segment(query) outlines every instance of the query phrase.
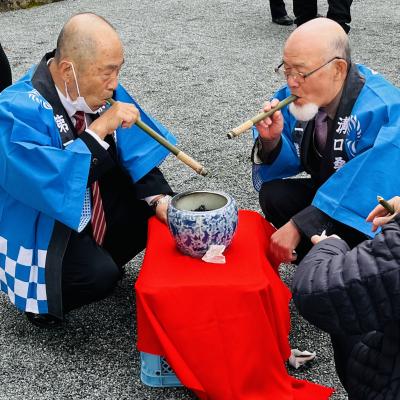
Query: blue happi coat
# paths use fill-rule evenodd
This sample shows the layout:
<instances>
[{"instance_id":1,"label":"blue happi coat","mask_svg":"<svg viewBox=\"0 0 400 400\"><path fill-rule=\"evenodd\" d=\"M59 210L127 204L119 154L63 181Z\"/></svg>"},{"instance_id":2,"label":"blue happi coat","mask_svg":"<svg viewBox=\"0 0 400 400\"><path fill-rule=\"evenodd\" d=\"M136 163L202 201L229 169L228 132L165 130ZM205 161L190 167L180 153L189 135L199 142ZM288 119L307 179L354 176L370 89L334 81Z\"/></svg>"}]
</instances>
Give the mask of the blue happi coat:
<instances>
[{"instance_id":1,"label":"blue happi coat","mask_svg":"<svg viewBox=\"0 0 400 400\"><path fill-rule=\"evenodd\" d=\"M54 273L54 264L61 264L64 249L57 244L68 239L65 230L79 230L84 210L84 202L91 159L91 154L82 139L71 140L65 147L61 136L68 134L69 128L63 115L58 115L50 104L33 85L33 78L37 68L35 67L23 78L0 94L0 288L20 310L36 313L50 313L62 317L61 303L51 311L49 305L49 288L46 284ZM135 182L161 163L169 152L135 125L129 129L117 129L116 134L116 141L119 160ZM175 138L160 124L145 113L129 95L122 86L118 86L114 96L115 100L132 103L139 109L142 121L146 123L172 143L176 143ZM51 290L61 296L61 280L56 278L57 286ZM39 87L45 79L50 80L47 72L39 76ZM46 68L46 60L43 60L42 70Z\"/></svg>"},{"instance_id":2,"label":"blue happi coat","mask_svg":"<svg viewBox=\"0 0 400 400\"><path fill-rule=\"evenodd\" d=\"M363 81L350 107L336 118L334 122L335 131L329 167L331 171L328 178L315 195L312 204L332 218L371 236L371 225L364 220L377 203L377 195L389 198L400 194L400 90L392 85L379 74L362 65L352 65L353 75L359 75ZM304 171L301 155L306 124L298 123L286 107L282 110L284 121L284 128L282 134L282 146L279 154L271 165L253 163L253 181L255 188L259 190L263 182L292 176ZM286 85L273 96L282 100L291 93ZM351 82L346 82L346 89L351 97L353 89ZM253 133L256 138L258 133L254 128Z\"/></svg>"}]
</instances>

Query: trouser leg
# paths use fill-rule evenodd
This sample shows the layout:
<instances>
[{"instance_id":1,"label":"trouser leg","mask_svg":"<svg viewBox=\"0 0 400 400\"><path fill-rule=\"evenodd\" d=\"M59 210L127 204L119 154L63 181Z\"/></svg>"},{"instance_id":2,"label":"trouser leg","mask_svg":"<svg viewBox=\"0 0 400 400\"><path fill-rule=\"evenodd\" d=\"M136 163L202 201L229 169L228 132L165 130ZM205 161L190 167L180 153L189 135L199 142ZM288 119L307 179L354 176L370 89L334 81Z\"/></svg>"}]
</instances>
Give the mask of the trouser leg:
<instances>
[{"instance_id":1,"label":"trouser leg","mask_svg":"<svg viewBox=\"0 0 400 400\"><path fill-rule=\"evenodd\" d=\"M352 0L328 0L329 7L327 17L337 22L342 26L346 33L348 33L350 29L351 15L350 11Z\"/></svg>"},{"instance_id":2,"label":"trouser leg","mask_svg":"<svg viewBox=\"0 0 400 400\"><path fill-rule=\"evenodd\" d=\"M271 15L273 19L279 18L284 16L287 15L287 10L286 12L285 4L283 0L270 0L270 5Z\"/></svg>"},{"instance_id":3,"label":"trouser leg","mask_svg":"<svg viewBox=\"0 0 400 400\"><path fill-rule=\"evenodd\" d=\"M293 0L293 9L295 17L295 24L298 26L310 20L315 18L317 14L317 0Z\"/></svg>"},{"instance_id":4,"label":"trouser leg","mask_svg":"<svg viewBox=\"0 0 400 400\"><path fill-rule=\"evenodd\" d=\"M145 248L147 237L147 226L148 218L154 214L149 206L143 201L138 201L122 212L107 218L107 229L104 243L102 247L97 245L92 237L90 225L81 233L72 232L63 261L62 278L62 292L64 312L68 311L107 297L115 287L122 274L122 267L137 254Z\"/></svg>"},{"instance_id":5,"label":"trouser leg","mask_svg":"<svg viewBox=\"0 0 400 400\"><path fill-rule=\"evenodd\" d=\"M128 207L126 207L123 213L115 214L112 219L107 222L107 229L105 239L103 246L109 253L117 265L121 267L129 261L146 247L147 237L148 219L155 214L145 201L136 201Z\"/></svg>"},{"instance_id":6,"label":"trouser leg","mask_svg":"<svg viewBox=\"0 0 400 400\"><path fill-rule=\"evenodd\" d=\"M96 244L90 233L79 234L75 232L72 232L63 261L62 270L62 289L63 309L65 313L71 310L104 298L111 293L121 276L120 270L108 252L104 249Z\"/></svg>"},{"instance_id":7,"label":"trouser leg","mask_svg":"<svg viewBox=\"0 0 400 400\"><path fill-rule=\"evenodd\" d=\"M285 224L296 214L310 205L315 195L317 188L312 180L308 178L306 179L294 178L296 179L284 179L276 180L264 183L261 188L259 194L260 205L266 219L270 222L278 229ZM300 242L296 249L297 255L296 263L300 261L311 248L311 241L307 238L302 237Z\"/></svg>"},{"instance_id":8,"label":"trouser leg","mask_svg":"<svg viewBox=\"0 0 400 400\"><path fill-rule=\"evenodd\" d=\"M267 182L263 184L260 190L259 197L260 205L267 220L273 224L276 228L279 228L288 222L293 216L307 207L311 204L318 188L311 178L304 179L297 178L295 179L284 179ZM349 226L334 220L334 225L331 231L327 231L327 235L336 234L348 243L351 249L369 237ZM310 239L302 236L301 240L296 249L297 255L296 263L300 262L307 252L311 249L312 245Z\"/></svg>"}]
</instances>

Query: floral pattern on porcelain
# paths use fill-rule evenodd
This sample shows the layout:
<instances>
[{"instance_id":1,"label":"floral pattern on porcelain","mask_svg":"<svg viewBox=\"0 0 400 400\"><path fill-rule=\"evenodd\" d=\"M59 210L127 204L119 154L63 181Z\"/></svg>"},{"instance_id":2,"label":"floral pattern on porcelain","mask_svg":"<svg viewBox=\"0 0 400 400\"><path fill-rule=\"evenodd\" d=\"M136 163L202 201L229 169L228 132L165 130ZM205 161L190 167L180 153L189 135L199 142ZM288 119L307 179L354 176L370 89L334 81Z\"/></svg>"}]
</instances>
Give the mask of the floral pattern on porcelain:
<instances>
[{"instance_id":1,"label":"floral pattern on porcelain","mask_svg":"<svg viewBox=\"0 0 400 400\"><path fill-rule=\"evenodd\" d=\"M238 218L238 210L235 200L229 195L223 192L213 191L209 192L205 191L201 193L217 194L226 198L227 202L224 206L210 211L192 211L179 209L174 206L174 198L189 195L197 192L186 192L175 196L170 203L168 210L168 226L175 240L177 248L184 254L197 258L201 258L207 251L211 245L223 245L227 248L231 242L236 231Z\"/></svg>"}]
</instances>

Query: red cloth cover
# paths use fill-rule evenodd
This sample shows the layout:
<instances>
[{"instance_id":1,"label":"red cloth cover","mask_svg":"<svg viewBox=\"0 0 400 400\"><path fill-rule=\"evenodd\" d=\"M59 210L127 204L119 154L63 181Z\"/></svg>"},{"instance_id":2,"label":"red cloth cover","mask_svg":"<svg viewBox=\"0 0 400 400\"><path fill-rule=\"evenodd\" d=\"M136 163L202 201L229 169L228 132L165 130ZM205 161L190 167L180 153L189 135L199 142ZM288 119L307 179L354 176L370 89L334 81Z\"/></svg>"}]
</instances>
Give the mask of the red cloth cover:
<instances>
[{"instance_id":1,"label":"red cloth cover","mask_svg":"<svg viewBox=\"0 0 400 400\"><path fill-rule=\"evenodd\" d=\"M185 386L194 391L200 399L221 400L284 400L327 399L334 390L308 382L297 380L288 375L284 364L290 354L288 336L290 325L288 303L291 295L289 290L280 279L276 270L272 268L267 258L268 240L275 229L254 211L240 211L237 232L230 246L225 252L226 264L211 264L183 255L176 249L174 241L166 226L154 218L150 222L147 248L142 268L136 286L138 334L138 350L165 356L178 377Z\"/></svg>"}]
</instances>

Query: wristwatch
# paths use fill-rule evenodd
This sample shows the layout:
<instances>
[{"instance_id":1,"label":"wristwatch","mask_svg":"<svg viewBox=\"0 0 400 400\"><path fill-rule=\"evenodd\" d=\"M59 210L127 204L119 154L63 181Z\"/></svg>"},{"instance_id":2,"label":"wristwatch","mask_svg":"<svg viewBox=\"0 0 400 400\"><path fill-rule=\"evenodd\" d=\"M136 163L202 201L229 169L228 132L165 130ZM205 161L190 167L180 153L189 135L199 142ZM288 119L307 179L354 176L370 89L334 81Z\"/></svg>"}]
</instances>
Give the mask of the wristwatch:
<instances>
[{"instance_id":1,"label":"wristwatch","mask_svg":"<svg viewBox=\"0 0 400 400\"><path fill-rule=\"evenodd\" d=\"M155 211L158 205L161 204L165 203L169 203L171 199L171 196L169 195L159 195L161 196L157 196L150 204L154 211Z\"/></svg>"}]
</instances>

